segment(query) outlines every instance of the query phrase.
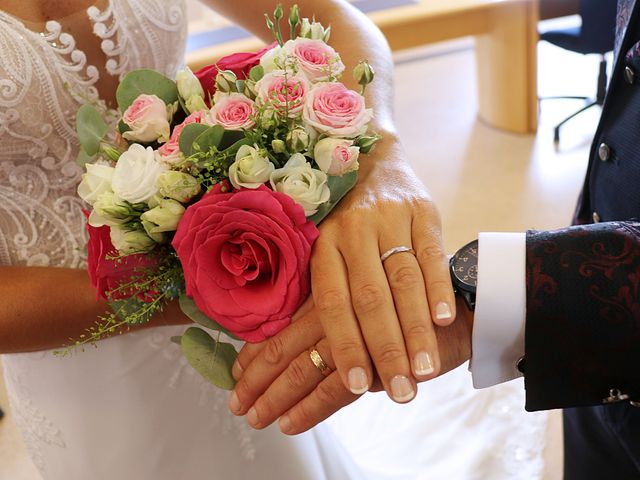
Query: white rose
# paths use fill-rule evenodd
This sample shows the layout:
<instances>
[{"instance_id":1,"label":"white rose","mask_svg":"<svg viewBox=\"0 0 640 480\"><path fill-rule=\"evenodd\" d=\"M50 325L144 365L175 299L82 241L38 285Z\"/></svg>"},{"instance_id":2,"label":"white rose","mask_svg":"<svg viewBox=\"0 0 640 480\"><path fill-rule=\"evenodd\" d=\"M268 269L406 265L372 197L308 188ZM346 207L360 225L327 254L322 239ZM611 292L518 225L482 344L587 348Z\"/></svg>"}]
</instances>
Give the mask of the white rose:
<instances>
[{"instance_id":1,"label":"white rose","mask_svg":"<svg viewBox=\"0 0 640 480\"><path fill-rule=\"evenodd\" d=\"M186 101L195 96L202 98L204 97L204 91L199 81L188 66L176 73L176 82L179 94L182 99Z\"/></svg>"},{"instance_id":2,"label":"white rose","mask_svg":"<svg viewBox=\"0 0 640 480\"><path fill-rule=\"evenodd\" d=\"M353 141L344 139L339 139L328 137L319 141L314 148L314 152L315 160L321 170L329 175L340 176L358 169L359 148L353 145Z\"/></svg>"},{"instance_id":3,"label":"white rose","mask_svg":"<svg viewBox=\"0 0 640 480\"><path fill-rule=\"evenodd\" d=\"M287 194L303 208L307 217L316 213L320 205L327 202L330 197L330 191L327 184L327 175L323 172L319 170L313 169L302 154L297 153L291 156L283 168L275 170L271 175L270 179L273 190Z\"/></svg>"},{"instance_id":4,"label":"white rose","mask_svg":"<svg viewBox=\"0 0 640 480\"><path fill-rule=\"evenodd\" d=\"M185 208L178 201L171 199L162 199L158 206L147 211L140 216L146 231L150 236L159 233L175 231L181 219L185 212Z\"/></svg>"},{"instance_id":5,"label":"white rose","mask_svg":"<svg viewBox=\"0 0 640 480\"><path fill-rule=\"evenodd\" d=\"M156 242L152 239L142 230L130 230L125 228L115 227L111 227L110 232L110 236L112 243L117 250L122 254L144 253L150 251L155 246Z\"/></svg>"},{"instance_id":6,"label":"white rose","mask_svg":"<svg viewBox=\"0 0 640 480\"><path fill-rule=\"evenodd\" d=\"M201 187L197 179L190 175L185 173L174 171L168 171L161 174L158 178L157 184L159 194L165 197L170 198L183 203L187 203L194 197L200 193Z\"/></svg>"},{"instance_id":7,"label":"white rose","mask_svg":"<svg viewBox=\"0 0 640 480\"><path fill-rule=\"evenodd\" d=\"M151 142L156 141L163 143L169 139L170 135L170 123L173 113L173 108L168 108L164 101L155 95L151 95L141 94L123 114L123 122L131 129L123 133L123 137L128 140L143 142Z\"/></svg>"},{"instance_id":8,"label":"white rose","mask_svg":"<svg viewBox=\"0 0 640 480\"><path fill-rule=\"evenodd\" d=\"M151 147L145 148L138 144L133 144L127 151L122 154L116 165L112 183L113 190L118 197L133 204L145 202L157 193L157 180L160 174L167 169L156 159L156 154Z\"/></svg>"},{"instance_id":9,"label":"white rose","mask_svg":"<svg viewBox=\"0 0 640 480\"><path fill-rule=\"evenodd\" d=\"M112 190L112 180L115 169L109 166L98 164L87 164L86 167L87 172L82 176L82 180L78 187L77 191L80 197L86 202L93 205L100 195L104 193Z\"/></svg>"},{"instance_id":10,"label":"white rose","mask_svg":"<svg viewBox=\"0 0 640 480\"><path fill-rule=\"evenodd\" d=\"M269 181L271 174L276 170L274 166L267 157L262 155L258 149L247 145L242 145L237 153L235 162L229 167L229 177L232 184L235 188L243 188L255 189Z\"/></svg>"},{"instance_id":11,"label":"white rose","mask_svg":"<svg viewBox=\"0 0 640 480\"><path fill-rule=\"evenodd\" d=\"M270 72L274 70L282 69L283 66L286 59L286 53L282 47L278 46L266 52L260 59L260 64L263 68L265 74Z\"/></svg>"}]
</instances>

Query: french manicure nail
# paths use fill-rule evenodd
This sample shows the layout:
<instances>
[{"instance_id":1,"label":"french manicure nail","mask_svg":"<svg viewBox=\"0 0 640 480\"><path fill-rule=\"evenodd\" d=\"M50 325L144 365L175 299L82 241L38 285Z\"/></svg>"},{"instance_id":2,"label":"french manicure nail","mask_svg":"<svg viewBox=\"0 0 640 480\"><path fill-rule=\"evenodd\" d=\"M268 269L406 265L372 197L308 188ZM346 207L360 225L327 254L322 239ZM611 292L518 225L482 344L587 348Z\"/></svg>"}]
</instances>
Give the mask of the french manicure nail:
<instances>
[{"instance_id":1,"label":"french manicure nail","mask_svg":"<svg viewBox=\"0 0 640 480\"><path fill-rule=\"evenodd\" d=\"M449 306L446 302L441 302L437 304L436 309L436 319L441 320L446 320L451 318L452 316L451 308Z\"/></svg>"},{"instance_id":2,"label":"french manicure nail","mask_svg":"<svg viewBox=\"0 0 640 480\"><path fill-rule=\"evenodd\" d=\"M430 354L426 352L419 352L415 355L414 362L414 368L416 375L421 376L430 375L435 370L432 358Z\"/></svg>"},{"instance_id":3,"label":"french manicure nail","mask_svg":"<svg viewBox=\"0 0 640 480\"><path fill-rule=\"evenodd\" d=\"M390 383L391 389L392 398L397 402L403 403L411 400L415 397L415 392L411 383L409 379L406 376L398 375L393 377Z\"/></svg>"},{"instance_id":4,"label":"french manicure nail","mask_svg":"<svg viewBox=\"0 0 640 480\"><path fill-rule=\"evenodd\" d=\"M358 395L363 394L368 391L369 387L366 372L363 368L359 367L355 367L350 369L348 373L348 383L350 391L354 394Z\"/></svg>"},{"instance_id":5,"label":"french manicure nail","mask_svg":"<svg viewBox=\"0 0 640 480\"><path fill-rule=\"evenodd\" d=\"M279 420L279 425L281 432L286 433L290 431L291 429L291 423L290 419L288 415L283 415Z\"/></svg>"},{"instance_id":6,"label":"french manicure nail","mask_svg":"<svg viewBox=\"0 0 640 480\"><path fill-rule=\"evenodd\" d=\"M243 369L239 362L236 360L233 365L232 368L232 375L235 380L240 380L238 379L242 376L243 370Z\"/></svg>"},{"instance_id":7,"label":"french manicure nail","mask_svg":"<svg viewBox=\"0 0 640 480\"><path fill-rule=\"evenodd\" d=\"M230 410L234 413L238 413L241 409L241 404L237 395L235 391L233 391L230 396L228 402L228 406Z\"/></svg>"},{"instance_id":8,"label":"french manicure nail","mask_svg":"<svg viewBox=\"0 0 640 480\"><path fill-rule=\"evenodd\" d=\"M246 417L246 419L250 426L255 427L259 424L259 421L256 409L253 407L247 412Z\"/></svg>"}]
</instances>

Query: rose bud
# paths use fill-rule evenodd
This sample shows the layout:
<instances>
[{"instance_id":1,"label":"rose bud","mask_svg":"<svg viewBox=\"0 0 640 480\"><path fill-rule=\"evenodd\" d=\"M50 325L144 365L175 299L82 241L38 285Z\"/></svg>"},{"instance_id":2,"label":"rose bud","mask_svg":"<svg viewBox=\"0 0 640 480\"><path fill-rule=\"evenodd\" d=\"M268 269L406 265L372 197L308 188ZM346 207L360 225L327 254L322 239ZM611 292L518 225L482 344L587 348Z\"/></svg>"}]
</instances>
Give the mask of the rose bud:
<instances>
[{"instance_id":1,"label":"rose bud","mask_svg":"<svg viewBox=\"0 0 640 480\"><path fill-rule=\"evenodd\" d=\"M137 142L143 142L147 143L155 141L162 143L166 142L169 138L170 134L170 122L172 115L171 109L168 108L164 101L155 95L140 94L136 99L123 114L123 122L131 129L121 134L125 139Z\"/></svg>"},{"instance_id":2,"label":"rose bud","mask_svg":"<svg viewBox=\"0 0 640 480\"><path fill-rule=\"evenodd\" d=\"M286 146L285 142L279 139L274 139L271 144L272 148L275 153L285 153L286 151Z\"/></svg>"},{"instance_id":3,"label":"rose bud","mask_svg":"<svg viewBox=\"0 0 640 480\"><path fill-rule=\"evenodd\" d=\"M326 44L329 40L331 31L331 26L326 29L318 22L310 22L308 18L303 18L302 20L300 32L299 37L307 38L317 40L323 40Z\"/></svg>"},{"instance_id":4,"label":"rose bud","mask_svg":"<svg viewBox=\"0 0 640 480\"><path fill-rule=\"evenodd\" d=\"M236 86L237 76L233 71L229 70L223 70L225 71L220 71L216 77L216 81L215 83L217 92L229 93L237 91Z\"/></svg>"},{"instance_id":5,"label":"rose bud","mask_svg":"<svg viewBox=\"0 0 640 480\"><path fill-rule=\"evenodd\" d=\"M155 234L174 231L176 230L180 220L184 214L185 208L178 201L171 199L163 199L158 206L142 214L140 218L143 222L146 222L145 229L150 236Z\"/></svg>"},{"instance_id":6,"label":"rose bud","mask_svg":"<svg viewBox=\"0 0 640 480\"><path fill-rule=\"evenodd\" d=\"M179 71L176 76L176 83L180 97L186 101L195 96L196 97L204 98L204 91L198 79L188 67L186 67Z\"/></svg>"},{"instance_id":7,"label":"rose bud","mask_svg":"<svg viewBox=\"0 0 640 480\"><path fill-rule=\"evenodd\" d=\"M200 111L208 108L203 98L199 96L192 96L185 101L185 106L188 111L188 113L192 113Z\"/></svg>"},{"instance_id":8,"label":"rose bud","mask_svg":"<svg viewBox=\"0 0 640 480\"><path fill-rule=\"evenodd\" d=\"M369 63L365 61L361 61L353 70L353 76L356 81L360 85L364 87L369 84L373 81L375 76L375 72L373 68Z\"/></svg>"},{"instance_id":9,"label":"rose bud","mask_svg":"<svg viewBox=\"0 0 640 480\"><path fill-rule=\"evenodd\" d=\"M260 126L265 130L270 130L276 127L278 123L278 116L274 109L265 109L262 113L260 117Z\"/></svg>"},{"instance_id":10,"label":"rose bud","mask_svg":"<svg viewBox=\"0 0 640 480\"><path fill-rule=\"evenodd\" d=\"M336 176L340 176L355 170L359 168L358 160L359 154L359 148L353 145L353 141L349 140L332 138L328 137L321 140L317 143L314 149L315 160L321 170L329 175Z\"/></svg>"},{"instance_id":11,"label":"rose bud","mask_svg":"<svg viewBox=\"0 0 640 480\"><path fill-rule=\"evenodd\" d=\"M357 144L363 154L368 154L382 138L380 135L374 135L372 136L362 136L357 139Z\"/></svg>"},{"instance_id":12,"label":"rose bud","mask_svg":"<svg viewBox=\"0 0 640 480\"><path fill-rule=\"evenodd\" d=\"M182 203L188 203L194 197L200 193L201 187L197 179L190 175L185 173L174 171L168 171L163 173L158 177L157 184L159 194L165 197L175 200Z\"/></svg>"},{"instance_id":13,"label":"rose bud","mask_svg":"<svg viewBox=\"0 0 640 480\"><path fill-rule=\"evenodd\" d=\"M229 178L233 186L238 189L243 188L255 189L268 182L271 174L276 168L269 160L265 153L253 147L246 145L242 145L237 153L235 162L229 167Z\"/></svg>"},{"instance_id":14,"label":"rose bud","mask_svg":"<svg viewBox=\"0 0 640 480\"><path fill-rule=\"evenodd\" d=\"M143 230L132 230L120 227L112 226L110 230L110 236L112 243L119 253L127 255L130 254L147 252L153 249L156 243L153 239L148 236Z\"/></svg>"}]
</instances>

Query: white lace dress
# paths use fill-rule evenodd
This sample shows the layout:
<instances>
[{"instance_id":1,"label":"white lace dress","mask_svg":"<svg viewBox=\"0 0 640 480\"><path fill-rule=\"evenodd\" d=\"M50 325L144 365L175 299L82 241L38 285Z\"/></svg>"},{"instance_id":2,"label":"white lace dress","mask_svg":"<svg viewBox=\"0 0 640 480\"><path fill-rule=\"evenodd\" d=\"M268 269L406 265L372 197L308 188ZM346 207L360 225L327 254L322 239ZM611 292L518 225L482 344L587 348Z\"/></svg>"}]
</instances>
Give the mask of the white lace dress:
<instances>
[{"instance_id":1,"label":"white lace dress","mask_svg":"<svg viewBox=\"0 0 640 480\"><path fill-rule=\"evenodd\" d=\"M2 357L13 412L35 465L46 480L75 480L288 479L315 480L361 478L329 432L321 429L290 439L274 428L253 433L242 420L231 416L226 409L226 393L211 387L189 368L169 338L184 328L165 327L106 340L97 347L69 358L57 358L50 352L8 355ZM63 22L50 21L43 32L35 32L16 19L0 11L0 265L32 265L75 268L84 268L85 231L81 205L75 193L82 171L74 162L78 150L74 126L74 114L81 103L99 97L95 86L101 74L120 75L134 68L149 67L173 76L182 60L186 36L186 14L183 0L111 0L86 11L108 61L99 68L89 65L80 45L65 31Z\"/></svg>"}]
</instances>

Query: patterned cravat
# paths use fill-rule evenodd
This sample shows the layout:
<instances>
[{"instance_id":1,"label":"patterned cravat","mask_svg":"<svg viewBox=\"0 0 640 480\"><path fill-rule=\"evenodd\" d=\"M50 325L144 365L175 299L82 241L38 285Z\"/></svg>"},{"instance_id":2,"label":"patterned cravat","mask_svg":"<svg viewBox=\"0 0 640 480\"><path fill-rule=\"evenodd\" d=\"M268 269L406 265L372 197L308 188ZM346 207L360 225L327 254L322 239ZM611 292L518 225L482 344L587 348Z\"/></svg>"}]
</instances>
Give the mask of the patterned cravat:
<instances>
[{"instance_id":1,"label":"patterned cravat","mask_svg":"<svg viewBox=\"0 0 640 480\"><path fill-rule=\"evenodd\" d=\"M626 31L626 27L629 20L635 4L637 0L618 0L618 12L617 17L616 38L615 49L616 57L621 46L623 38Z\"/></svg>"}]
</instances>

